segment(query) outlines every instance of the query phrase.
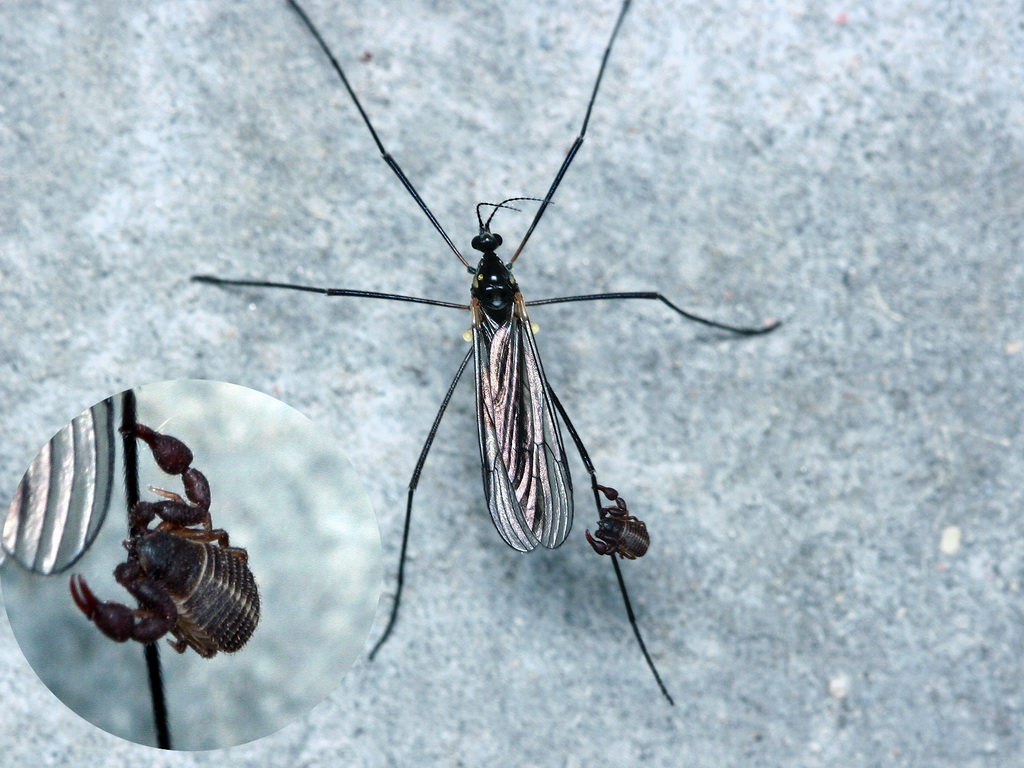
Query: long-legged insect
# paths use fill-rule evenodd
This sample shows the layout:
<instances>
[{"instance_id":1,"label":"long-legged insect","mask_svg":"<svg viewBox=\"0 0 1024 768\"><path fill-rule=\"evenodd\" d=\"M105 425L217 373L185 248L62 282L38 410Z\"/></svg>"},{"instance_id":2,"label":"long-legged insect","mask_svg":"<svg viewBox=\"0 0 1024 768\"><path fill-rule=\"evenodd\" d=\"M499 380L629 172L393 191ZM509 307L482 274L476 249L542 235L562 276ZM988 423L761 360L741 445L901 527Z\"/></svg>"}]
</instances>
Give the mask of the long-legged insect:
<instances>
[{"instance_id":1,"label":"long-legged insect","mask_svg":"<svg viewBox=\"0 0 1024 768\"><path fill-rule=\"evenodd\" d=\"M371 660L391 634L396 622L401 598L414 495L426 459L447 406L471 358L475 366L477 416L484 489L492 521L508 546L525 553L539 546L552 549L561 545L569 534L573 519L573 489L557 418L567 427L589 475L600 521L609 517L609 508L602 508L601 495L611 490L597 483L596 472L580 437L544 374L526 307L569 302L636 299L658 300L686 319L741 335L764 334L777 328L777 322L755 329L724 324L688 313L656 291L591 294L525 301L511 270L542 217L583 142L612 47L632 2L624 0L602 58L581 128L510 261L504 262L496 253L503 239L489 228L494 214L514 199L477 205L478 232L470 245L482 254L474 269L452 241L393 157L388 153L340 65L311 19L295 0L287 0L331 63L383 158L472 277L470 305L364 290L330 288L257 280L196 276L192 279L209 284L289 289L333 296L350 296L419 303L471 311L473 346L464 357L446 393L423 446L409 484L395 596L387 626L371 652ZM621 556L639 556L643 552L595 547L597 553L610 555L632 630L648 665L667 701L674 703L646 647L634 615L618 561ZM480 213L482 205L495 208L485 222ZM629 523L643 523L629 515Z\"/></svg>"}]
</instances>

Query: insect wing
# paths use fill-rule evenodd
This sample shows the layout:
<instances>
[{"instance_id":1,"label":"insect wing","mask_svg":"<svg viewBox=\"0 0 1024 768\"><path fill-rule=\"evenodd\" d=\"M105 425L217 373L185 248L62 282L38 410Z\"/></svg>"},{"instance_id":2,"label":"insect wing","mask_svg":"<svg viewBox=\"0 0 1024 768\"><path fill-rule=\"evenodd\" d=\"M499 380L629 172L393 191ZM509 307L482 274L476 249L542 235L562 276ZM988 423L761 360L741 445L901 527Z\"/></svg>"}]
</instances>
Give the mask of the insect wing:
<instances>
[{"instance_id":1,"label":"insect wing","mask_svg":"<svg viewBox=\"0 0 1024 768\"><path fill-rule=\"evenodd\" d=\"M515 309L507 323L498 323L486 315L474 301L473 310L473 334L476 375L478 428L485 495L494 526L508 545L522 552L532 551L539 544L547 548L556 548L564 541L571 527L573 515L572 484L560 433L529 320L521 299L517 297Z\"/></svg>"}]
</instances>

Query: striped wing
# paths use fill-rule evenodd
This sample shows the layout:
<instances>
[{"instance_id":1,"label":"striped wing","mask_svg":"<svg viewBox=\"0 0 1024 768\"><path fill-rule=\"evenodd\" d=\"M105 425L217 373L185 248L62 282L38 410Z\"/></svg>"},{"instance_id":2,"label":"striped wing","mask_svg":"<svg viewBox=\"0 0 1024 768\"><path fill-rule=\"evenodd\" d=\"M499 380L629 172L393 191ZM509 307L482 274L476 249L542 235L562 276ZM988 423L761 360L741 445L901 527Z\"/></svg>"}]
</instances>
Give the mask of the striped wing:
<instances>
[{"instance_id":1,"label":"striped wing","mask_svg":"<svg viewBox=\"0 0 1024 768\"><path fill-rule=\"evenodd\" d=\"M517 296L514 312L507 324L496 323L473 304L473 336L476 371L477 414L484 489L492 521L505 542L516 550L527 552L541 545L547 548L557 548L568 535L573 519L572 483L560 434L531 327L522 298Z\"/></svg>"}]
</instances>

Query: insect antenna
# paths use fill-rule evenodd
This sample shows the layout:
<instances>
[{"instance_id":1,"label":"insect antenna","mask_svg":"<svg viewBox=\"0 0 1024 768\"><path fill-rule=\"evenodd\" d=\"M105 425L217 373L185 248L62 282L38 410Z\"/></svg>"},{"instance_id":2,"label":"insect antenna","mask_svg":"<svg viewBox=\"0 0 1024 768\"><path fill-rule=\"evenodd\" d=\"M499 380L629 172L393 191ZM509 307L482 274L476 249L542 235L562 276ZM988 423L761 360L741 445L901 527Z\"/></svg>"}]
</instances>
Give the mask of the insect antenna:
<instances>
[{"instance_id":1,"label":"insect antenna","mask_svg":"<svg viewBox=\"0 0 1024 768\"><path fill-rule=\"evenodd\" d=\"M530 197L515 197L508 198L499 203L482 202L477 204L477 216L481 232L489 231L491 222L498 210L502 208L515 211L520 213L520 209L507 204L511 202L526 200L539 202L543 202L542 198ZM479 209L484 206L489 206L494 208L485 224L482 220Z\"/></svg>"},{"instance_id":2,"label":"insect antenna","mask_svg":"<svg viewBox=\"0 0 1024 768\"><path fill-rule=\"evenodd\" d=\"M528 241L551 201L566 172L573 161L584 140L591 115L610 55L614 43L631 4L631 0L625 0L623 4L603 55L600 66L586 110L584 120L579 133L567 154L525 235L514 253L509 265L515 262Z\"/></svg>"},{"instance_id":3,"label":"insect antenna","mask_svg":"<svg viewBox=\"0 0 1024 768\"><path fill-rule=\"evenodd\" d=\"M391 155L385 148L355 92L352 88L341 66L317 28L302 7L294 0L288 0L289 5L294 9L313 36L328 59L355 105L363 121L367 127L384 160L395 174L463 265L472 270L471 266L466 260L423 200L411 182Z\"/></svg>"}]
</instances>

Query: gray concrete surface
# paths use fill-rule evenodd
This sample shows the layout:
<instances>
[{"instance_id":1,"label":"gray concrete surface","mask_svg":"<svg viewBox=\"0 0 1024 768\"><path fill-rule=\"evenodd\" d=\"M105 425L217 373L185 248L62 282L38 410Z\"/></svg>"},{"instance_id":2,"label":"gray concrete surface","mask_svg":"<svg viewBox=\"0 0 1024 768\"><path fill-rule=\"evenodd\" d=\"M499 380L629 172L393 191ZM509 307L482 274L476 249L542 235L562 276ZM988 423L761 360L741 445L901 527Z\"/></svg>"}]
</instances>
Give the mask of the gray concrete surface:
<instances>
[{"instance_id":1,"label":"gray concrete surface","mask_svg":"<svg viewBox=\"0 0 1024 768\"><path fill-rule=\"evenodd\" d=\"M625 568L642 627L678 706L661 701L629 634L610 568L581 539L594 515L581 495L573 537L559 552L517 556L498 539L482 506L471 387L458 390L420 483L403 613L395 637L374 662L361 661L320 707L272 736L222 753L159 754L103 733L62 707L33 674L5 623L0 625L0 743L10 764L25 766L599 766L1011 766L1022 759L1022 493L1024 122L1024 32L1020 3L638 3L625 23L583 150L516 269L528 299L597 291L659 289L691 310L741 324L778 316L787 324L769 339L731 340L641 303L540 308L533 313L548 374L589 447L603 481L618 488L653 531L651 553ZM40 443L82 408L129 385L184 376L245 383L289 402L337 437L364 479L381 520L388 596L392 588L406 484L434 411L463 352L468 316L453 310L272 292L227 292L187 282L197 271L465 299L469 280L384 165L319 53L283 2L210 0L96 3L48 0L0 6L0 263L2 332L0 486L9 494ZM574 136L617 2L315 2L310 4L388 146L460 246L472 237L475 202L543 193ZM528 215L507 213L497 219L510 242L527 227ZM939 540L954 525L963 533L958 550L944 554Z\"/></svg>"}]
</instances>

